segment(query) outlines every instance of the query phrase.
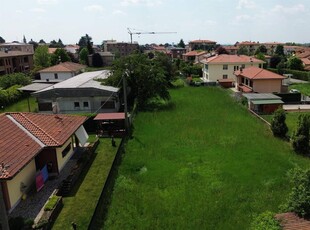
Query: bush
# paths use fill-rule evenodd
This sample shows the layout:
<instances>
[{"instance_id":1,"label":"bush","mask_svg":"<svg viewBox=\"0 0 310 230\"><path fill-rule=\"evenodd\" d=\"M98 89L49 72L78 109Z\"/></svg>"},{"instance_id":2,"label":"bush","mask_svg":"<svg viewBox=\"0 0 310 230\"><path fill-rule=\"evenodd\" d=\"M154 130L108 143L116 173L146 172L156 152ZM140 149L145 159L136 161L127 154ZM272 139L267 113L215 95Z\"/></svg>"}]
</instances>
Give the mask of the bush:
<instances>
[{"instance_id":1,"label":"bush","mask_svg":"<svg viewBox=\"0 0 310 230\"><path fill-rule=\"evenodd\" d=\"M284 110L283 109L280 109L276 110L272 119L271 124L271 129L273 133L273 135L281 138L285 138L288 131L288 128L285 122L286 118L286 115Z\"/></svg>"},{"instance_id":2,"label":"bush","mask_svg":"<svg viewBox=\"0 0 310 230\"><path fill-rule=\"evenodd\" d=\"M60 198L61 197L59 197L55 195L54 195L50 197L47 203L44 207L44 211L49 211L53 210L57 203Z\"/></svg>"},{"instance_id":3,"label":"bush","mask_svg":"<svg viewBox=\"0 0 310 230\"><path fill-rule=\"evenodd\" d=\"M296 131L293 133L292 138L292 146L295 152L302 154L308 154L309 152L309 136L310 122L309 115L305 114L303 114L298 117L298 125Z\"/></svg>"},{"instance_id":4,"label":"bush","mask_svg":"<svg viewBox=\"0 0 310 230\"><path fill-rule=\"evenodd\" d=\"M178 79L174 81L173 80L172 84L174 88L179 88L184 87L184 81L182 79Z\"/></svg>"},{"instance_id":5,"label":"bush","mask_svg":"<svg viewBox=\"0 0 310 230\"><path fill-rule=\"evenodd\" d=\"M287 211L291 211L294 212L301 217L304 217L309 218L310 216L310 169L307 169L303 170L299 168L295 168L291 170L290 170L288 175L291 183L293 186L286 204L285 207Z\"/></svg>"},{"instance_id":6,"label":"bush","mask_svg":"<svg viewBox=\"0 0 310 230\"><path fill-rule=\"evenodd\" d=\"M305 81L309 81L310 79L310 72L308 71L302 71L286 69L281 69L281 73L279 73L277 69L274 69L270 68L267 70L269 70L276 73L281 74L282 74L282 72L285 74L292 74L294 79L304 80Z\"/></svg>"},{"instance_id":7,"label":"bush","mask_svg":"<svg viewBox=\"0 0 310 230\"><path fill-rule=\"evenodd\" d=\"M279 221L276 220L274 216L274 213L267 211L257 216L254 220L251 225L251 230L280 230L281 228Z\"/></svg>"},{"instance_id":8,"label":"bush","mask_svg":"<svg viewBox=\"0 0 310 230\"><path fill-rule=\"evenodd\" d=\"M20 85L22 86L27 85L31 83L31 77L28 76L28 75L21 73L15 73L13 74L9 74L1 76L0 81L0 88L5 89L6 89L12 86L16 85Z\"/></svg>"}]
</instances>

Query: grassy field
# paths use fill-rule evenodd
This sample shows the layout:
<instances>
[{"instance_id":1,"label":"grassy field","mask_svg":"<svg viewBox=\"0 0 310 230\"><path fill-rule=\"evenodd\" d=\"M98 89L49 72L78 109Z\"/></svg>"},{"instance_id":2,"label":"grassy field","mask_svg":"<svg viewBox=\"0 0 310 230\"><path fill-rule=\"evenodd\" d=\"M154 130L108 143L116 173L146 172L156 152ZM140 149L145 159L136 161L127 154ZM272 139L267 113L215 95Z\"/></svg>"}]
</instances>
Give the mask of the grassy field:
<instances>
[{"instance_id":1,"label":"grassy field","mask_svg":"<svg viewBox=\"0 0 310 230\"><path fill-rule=\"evenodd\" d=\"M295 89L299 90L302 94L309 96L310 96L310 83L302 83L298 84L291 84L289 87L289 89Z\"/></svg>"},{"instance_id":2,"label":"grassy field","mask_svg":"<svg viewBox=\"0 0 310 230\"><path fill-rule=\"evenodd\" d=\"M101 193L103 187L116 153L117 148L111 146L111 140L107 139L101 138L100 143L96 151L96 155L94 160L91 166L88 171L83 174L75 189L70 196L64 198L64 206L53 227L53 229L71 229L71 222L76 222L78 229L87 229L95 209ZM120 139L116 139L116 143L119 145Z\"/></svg>"},{"instance_id":3,"label":"grassy field","mask_svg":"<svg viewBox=\"0 0 310 230\"><path fill-rule=\"evenodd\" d=\"M4 108L5 109L0 109L0 112L29 112L28 103L27 98L26 98L14 103L14 104ZM32 112L36 112L38 110L37 107L36 99L33 97L29 97L30 111Z\"/></svg>"},{"instance_id":4,"label":"grassy field","mask_svg":"<svg viewBox=\"0 0 310 230\"><path fill-rule=\"evenodd\" d=\"M110 229L247 229L254 216L267 210L278 212L278 206L283 203L290 190L286 175L287 171L296 165L303 167L309 164L309 160L293 153L288 143L273 137L268 126L248 113L246 109L236 104L226 91L211 87L187 87L171 91L172 99L175 105L175 109L157 112L140 112L134 122L135 129L133 139L128 142L114 190L110 207L103 229Z\"/></svg>"}]
</instances>

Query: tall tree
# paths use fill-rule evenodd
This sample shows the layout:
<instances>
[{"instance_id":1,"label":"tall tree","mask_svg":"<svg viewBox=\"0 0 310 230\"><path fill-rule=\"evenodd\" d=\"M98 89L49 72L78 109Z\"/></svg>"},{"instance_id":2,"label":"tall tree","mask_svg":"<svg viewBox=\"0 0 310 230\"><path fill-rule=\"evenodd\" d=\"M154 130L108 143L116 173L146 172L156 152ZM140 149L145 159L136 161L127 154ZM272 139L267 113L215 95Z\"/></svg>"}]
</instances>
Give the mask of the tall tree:
<instances>
[{"instance_id":1,"label":"tall tree","mask_svg":"<svg viewBox=\"0 0 310 230\"><path fill-rule=\"evenodd\" d=\"M309 152L309 140L310 122L309 115L308 115L303 114L298 117L298 125L296 131L293 133L292 138L292 144L293 148L297 153L304 154L308 154Z\"/></svg>"},{"instance_id":2,"label":"tall tree","mask_svg":"<svg viewBox=\"0 0 310 230\"><path fill-rule=\"evenodd\" d=\"M59 47L60 48L64 48L65 46L60 38L59 38L57 43Z\"/></svg>"},{"instance_id":3,"label":"tall tree","mask_svg":"<svg viewBox=\"0 0 310 230\"><path fill-rule=\"evenodd\" d=\"M263 45L261 45L256 49L255 54L261 53L264 54L268 53L267 52L267 48Z\"/></svg>"},{"instance_id":4,"label":"tall tree","mask_svg":"<svg viewBox=\"0 0 310 230\"><path fill-rule=\"evenodd\" d=\"M216 51L219 55L222 54L229 54L229 52L222 46L218 46L216 49Z\"/></svg>"},{"instance_id":5,"label":"tall tree","mask_svg":"<svg viewBox=\"0 0 310 230\"><path fill-rule=\"evenodd\" d=\"M238 52L237 50L238 55L249 55L249 51L245 46L241 46L238 50Z\"/></svg>"},{"instance_id":6,"label":"tall tree","mask_svg":"<svg viewBox=\"0 0 310 230\"><path fill-rule=\"evenodd\" d=\"M88 55L89 55L88 51L86 47L84 47L79 53L79 59L80 63L85 65L86 64L88 63Z\"/></svg>"},{"instance_id":7,"label":"tall tree","mask_svg":"<svg viewBox=\"0 0 310 230\"><path fill-rule=\"evenodd\" d=\"M51 54L51 64L54 65L59 64L57 63L64 62L71 61L71 60L66 50L62 48L57 48L53 54Z\"/></svg>"},{"instance_id":8,"label":"tall tree","mask_svg":"<svg viewBox=\"0 0 310 230\"><path fill-rule=\"evenodd\" d=\"M183 40L184 39L181 39L177 46L183 48L185 48L185 44Z\"/></svg>"},{"instance_id":9,"label":"tall tree","mask_svg":"<svg viewBox=\"0 0 310 230\"><path fill-rule=\"evenodd\" d=\"M45 68L50 66L51 64L51 58L49 53L48 52L48 47L43 45L41 46L40 46L35 50L34 57L34 63L35 67L39 69L40 68Z\"/></svg>"},{"instance_id":10,"label":"tall tree","mask_svg":"<svg viewBox=\"0 0 310 230\"><path fill-rule=\"evenodd\" d=\"M27 43L27 41L25 37L25 34L23 37L23 43Z\"/></svg>"},{"instance_id":11,"label":"tall tree","mask_svg":"<svg viewBox=\"0 0 310 230\"><path fill-rule=\"evenodd\" d=\"M282 45L277 45L276 47L275 54L279 56L284 56L284 46Z\"/></svg>"},{"instance_id":12,"label":"tall tree","mask_svg":"<svg viewBox=\"0 0 310 230\"><path fill-rule=\"evenodd\" d=\"M81 37L78 43L78 44L80 47L80 51L84 48L86 47L88 49L88 53L91 54L95 53L94 52L92 47L93 43L92 41L92 37L90 37L87 33L86 35Z\"/></svg>"},{"instance_id":13,"label":"tall tree","mask_svg":"<svg viewBox=\"0 0 310 230\"><path fill-rule=\"evenodd\" d=\"M46 44L46 42L42 39L40 39L39 43L42 44Z\"/></svg>"},{"instance_id":14,"label":"tall tree","mask_svg":"<svg viewBox=\"0 0 310 230\"><path fill-rule=\"evenodd\" d=\"M0 35L0 43L5 43L5 39L3 39Z\"/></svg>"},{"instance_id":15,"label":"tall tree","mask_svg":"<svg viewBox=\"0 0 310 230\"><path fill-rule=\"evenodd\" d=\"M301 59L298 58L294 56L294 57L289 58L288 63L287 61L287 66L289 69L296 70L302 70L304 69L303 65L303 61L302 63Z\"/></svg>"},{"instance_id":16,"label":"tall tree","mask_svg":"<svg viewBox=\"0 0 310 230\"><path fill-rule=\"evenodd\" d=\"M281 61L282 60L281 56L275 55L271 57L270 60L270 68L276 68L277 66Z\"/></svg>"},{"instance_id":17,"label":"tall tree","mask_svg":"<svg viewBox=\"0 0 310 230\"><path fill-rule=\"evenodd\" d=\"M28 44L32 44L34 48L34 50L36 50L38 46L38 43L36 42L31 39L28 43Z\"/></svg>"}]
</instances>

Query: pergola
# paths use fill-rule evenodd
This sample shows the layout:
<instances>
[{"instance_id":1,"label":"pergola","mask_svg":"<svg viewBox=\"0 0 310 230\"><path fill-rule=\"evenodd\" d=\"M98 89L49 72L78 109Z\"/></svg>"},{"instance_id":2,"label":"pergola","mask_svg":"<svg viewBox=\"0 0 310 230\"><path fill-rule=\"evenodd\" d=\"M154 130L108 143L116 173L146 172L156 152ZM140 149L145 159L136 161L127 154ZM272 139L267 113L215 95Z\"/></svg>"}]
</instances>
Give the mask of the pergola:
<instances>
[{"instance_id":1,"label":"pergola","mask_svg":"<svg viewBox=\"0 0 310 230\"><path fill-rule=\"evenodd\" d=\"M125 114L124 112L121 112L117 113L99 113L93 120L98 122L98 124L97 135L101 137L112 137L110 136L118 137L122 137L125 133Z\"/></svg>"}]
</instances>

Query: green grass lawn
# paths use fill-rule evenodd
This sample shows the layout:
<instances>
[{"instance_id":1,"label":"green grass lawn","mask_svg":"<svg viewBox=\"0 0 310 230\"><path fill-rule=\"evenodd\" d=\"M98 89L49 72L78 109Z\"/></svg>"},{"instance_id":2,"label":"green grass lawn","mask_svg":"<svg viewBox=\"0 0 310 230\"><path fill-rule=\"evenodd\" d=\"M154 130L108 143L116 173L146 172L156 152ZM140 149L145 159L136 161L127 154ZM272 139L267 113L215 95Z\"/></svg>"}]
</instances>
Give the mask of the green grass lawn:
<instances>
[{"instance_id":1,"label":"green grass lawn","mask_svg":"<svg viewBox=\"0 0 310 230\"><path fill-rule=\"evenodd\" d=\"M303 167L309 164L309 160L293 153L288 143L273 137L269 127L253 116L243 107L235 103L227 91L212 87L186 87L171 91L172 100L175 104L175 108L170 110L155 112L140 112L135 119L133 139L127 143L126 150L119 172L106 220L103 229L185 229L248 229L253 217L267 210L277 212L280 204L284 203L290 188L286 175L287 171L296 165Z\"/></svg>"},{"instance_id":2,"label":"green grass lawn","mask_svg":"<svg viewBox=\"0 0 310 230\"><path fill-rule=\"evenodd\" d=\"M291 84L289 87L289 89L295 89L299 90L302 94L309 96L310 96L310 83L297 83L295 84Z\"/></svg>"},{"instance_id":3,"label":"green grass lawn","mask_svg":"<svg viewBox=\"0 0 310 230\"><path fill-rule=\"evenodd\" d=\"M64 203L64 206L53 227L53 229L71 229L71 222L75 222L79 229L87 229L95 209L98 201L106 179L115 156L117 148L111 146L111 140L107 139L101 138L98 147L96 151L96 155L92 164L88 171L82 174L80 184L73 193L72 195L63 199ZM115 139L117 144L120 144L120 139Z\"/></svg>"},{"instance_id":4,"label":"green grass lawn","mask_svg":"<svg viewBox=\"0 0 310 230\"><path fill-rule=\"evenodd\" d=\"M0 109L0 112L29 112L28 103L27 97L11 105L4 108L5 109ZM30 111L33 112L37 112L37 106L36 99L33 97L29 97Z\"/></svg>"}]
</instances>

